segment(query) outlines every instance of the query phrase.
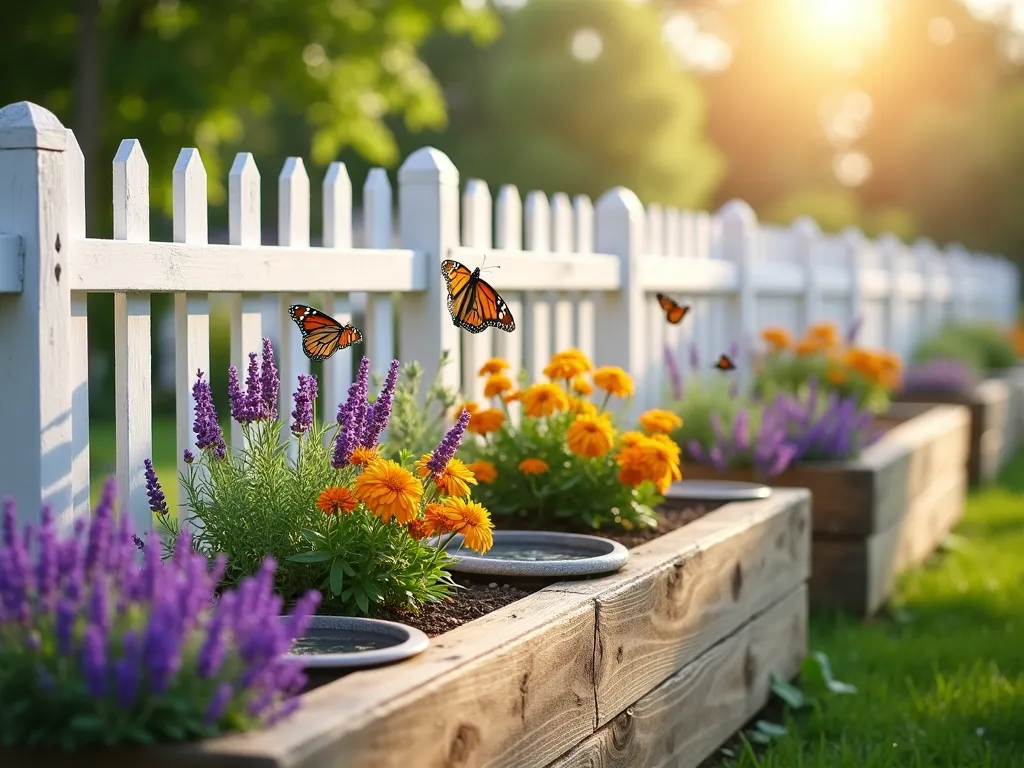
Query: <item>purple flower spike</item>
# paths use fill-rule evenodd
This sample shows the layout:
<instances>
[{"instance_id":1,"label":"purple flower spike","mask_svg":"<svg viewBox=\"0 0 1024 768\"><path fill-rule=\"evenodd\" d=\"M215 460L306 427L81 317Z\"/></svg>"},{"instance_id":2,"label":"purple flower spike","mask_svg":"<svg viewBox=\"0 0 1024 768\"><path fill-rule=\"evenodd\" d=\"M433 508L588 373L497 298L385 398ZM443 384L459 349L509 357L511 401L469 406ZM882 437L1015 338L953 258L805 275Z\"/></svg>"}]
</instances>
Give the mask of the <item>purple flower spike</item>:
<instances>
[{"instance_id":1,"label":"purple flower spike","mask_svg":"<svg viewBox=\"0 0 1024 768\"><path fill-rule=\"evenodd\" d=\"M245 409L246 404L239 380L238 371L236 365L230 365L228 371L228 395L230 406L231 417L240 423L244 423Z\"/></svg>"},{"instance_id":2,"label":"purple flower spike","mask_svg":"<svg viewBox=\"0 0 1024 768\"><path fill-rule=\"evenodd\" d=\"M239 421L244 424L260 419L263 408L262 388L257 354L253 351L249 356L246 380L246 389L244 397L244 406L241 410Z\"/></svg>"},{"instance_id":3,"label":"purple flower spike","mask_svg":"<svg viewBox=\"0 0 1024 768\"><path fill-rule=\"evenodd\" d=\"M318 386L315 376L301 373L298 377L298 386L293 396L295 407L291 414L293 421L291 430L294 435L300 436L310 429L313 423L313 407L317 396Z\"/></svg>"},{"instance_id":4,"label":"purple flower spike","mask_svg":"<svg viewBox=\"0 0 1024 768\"><path fill-rule=\"evenodd\" d=\"M846 345L852 345L856 342L863 324L864 319L862 315L858 315L851 324L845 336Z\"/></svg>"},{"instance_id":5,"label":"purple flower spike","mask_svg":"<svg viewBox=\"0 0 1024 768\"><path fill-rule=\"evenodd\" d=\"M446 434L432 454L431 459L427 462L427 467L434 475L442 473L455 454L461 442L470 420L470 414L468 410L463 410L458 420Z\"/></svg>"},{"instance_id":6,"label":"purple flower spike","mask_svg":"<svg viewBox=\"0 0 1024 768\"><path fill-rule=\"evenodd\" d=\"M682 399L684 392L684 382L673 350L667 344L664 348L664 360L669 378L672 392L673 399L678 400Z\"/></svg>"},{"instance_id":7,"label":"purple flower spike","mask_svg":"<svg viewBox=\"0 0 1024 768\"><path fill-rule=\"evenodd\" d=\"M186 448L183 453L183 460L185 464L190 465L194 462L194 455L191 450Z\"/></svg>"},{"instance_id":8,"label":"purple flower spike","mask_svg":"<svg viewBox=\"0 0 1024 768\"><path fill-rule=\"evenodd\" d=\"M349 389L347 401L339 407L337 419L341 427L335 440L332 456L332 467L338 470L349 465L352 452L359 443L361 437L368 407L367 396L369 369L369 360L364 356L360 362L357 375Z\"/></svg>"},{"instance_id":9,"label":"purple flower spike","mask_svg":"<svg viewBox=\"0 0 1024 768\"><path fill-rule=\"evenodd\" d=\"M700 360L699 351L696 341L690 346L689 357L689 361L692 371L698 371Z\"/></svg>"},{"instance_id":10,"label":"purple flower spike","mask_svg":"<svg viewBox=\"0 0 1024 768\"><path fill-rule=\"evenodd\" d=\"M277 406L280 387L280 383L274 357L273 347L269 338L263 338L261 373L261 385L262 407L261 418L270 421L277 419Z\"/></svg>"},{"instance_id":11,"label":"purple flower spike","mask_svg":"<svg viewBox=\"0 0 1024 768\"><path fill-rule=\"evenodd\" d=\"M195 404L195 416L193 431L196 436L196 446L201 450L210 449L216 459L223 459L226 455L226 444L218 421L215 407L212 400L212 392L209 382L204 379L202 371L197 371L197 379L192 391Z\"/></svg>"},{"instance_id":12,"label":"purple flower spike","mask_svg":"<svg viewBox=\"0 0 1024 768\"><path fill-rule=\"evenodd\" d=\"M380 395L375 402L368 410L361 443L364 447L371 448L377 445L380 436L386 428L390 418L394 394L397 384L400 364L398 360L393 360Z\"/></svg>"},{"instance_id":13,"label":"purple flower spike","mask_svg":"<svg viewBox=\"0 0 1024 768\"><path fill-rule=\"evenodd\" d=\"M741 451L746 452L750 447L749 413L745 408L739 411L735 418L733 426L733 441L737 449Z\"/></svg>"},{"instance_id":14,"label":"purple flower spike","mask_svg":"<svg viewBox=\"0 0 1024 768\"><path fill-rule=\"evenodd\" d=\"M169 512L166 502L165 496L157 476L151 459L147 458L144 460L146 484L146 488L149 500L149 506L152 511L158 514L164 515Z\"/></svg>"}]
</instances>

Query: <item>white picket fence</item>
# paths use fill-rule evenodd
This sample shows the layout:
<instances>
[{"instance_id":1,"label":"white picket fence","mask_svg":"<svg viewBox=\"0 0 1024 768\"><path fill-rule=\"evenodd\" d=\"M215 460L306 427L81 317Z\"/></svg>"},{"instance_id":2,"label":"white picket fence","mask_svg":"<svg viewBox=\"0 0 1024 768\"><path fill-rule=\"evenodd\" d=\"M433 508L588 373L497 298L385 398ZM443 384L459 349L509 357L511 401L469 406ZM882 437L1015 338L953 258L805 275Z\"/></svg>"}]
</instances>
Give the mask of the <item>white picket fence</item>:
<instances>
[{"instance_id":1,"label":"white picket fence","mask_svg":"<svg viewBox=\"0 0 1024 768\"><path fill-rule=\"evenodd\" d=\"M332 162L323 181L323 245L310 248L310 182L301 158L288 158L278 178L278 246L261 245L260 174L252 154L239 153L229 175L230 245L208 245L206 172L196 149L182 149L173 170L173 242L150 242L149 168L139 141L124 140L113 160L114 239L84 237L84 159L74 136L46 109L23 101L0 110L0 422L7 432L0 469L0 492L14 495L25 516L49 502L64 524L89 511L87 292L112 293L115 311L116 470L121 497L141 528L150 525L142 469L152 450L150 293L174 293L178 455L193 445L191 388L197 370L209 371L209 294L227 294L231 302L231 359L242 369L264 334L277 340L282 379L281 412L290 412L295 375L309 369L286 305L308 300L343 322L351 317L350 294L365 292L365 316L358 318L374 368L384 369L393 356L421 362L431 377L442 348L453 354L446 381L478 396L477 367L495 353L536 378L553 351L577 345L601 364L621 365L636 377L638 406L663 403L666 387L663 350L666 344L683 354L695 344L706 367L733 342L753 343L760 328L771 323L799 330L815 320L830 319L843 326L863 317L862 342L902 353L946 319L987 319L1009 325L1017 316L1019 271L1006 260L921 242L909 248L891 237L870 242L855 231L823 236L809 219L788 228L761 226L747 204L733 201L714 214L645 207L628 188L612 189L597 200L531 191L523 201L515 186L501 187L495 206L486 183L471 179L460 194L458 170L442 152L426 147L408 157L398 172L398 229L402 248L392 247L392 188L383 169L371 171L364 189L364 248L352 248L351 186L344 164ZM451 323L439 263L450 256L470 266L500 266L486 275L506 297L518 330L464 334ZM352 350L342 351L325 364L322 394L331 405L341 401L351 378ZM667 326L653 292L665 292L694 306L681 327Z\"/></svg>"}]
</instances>

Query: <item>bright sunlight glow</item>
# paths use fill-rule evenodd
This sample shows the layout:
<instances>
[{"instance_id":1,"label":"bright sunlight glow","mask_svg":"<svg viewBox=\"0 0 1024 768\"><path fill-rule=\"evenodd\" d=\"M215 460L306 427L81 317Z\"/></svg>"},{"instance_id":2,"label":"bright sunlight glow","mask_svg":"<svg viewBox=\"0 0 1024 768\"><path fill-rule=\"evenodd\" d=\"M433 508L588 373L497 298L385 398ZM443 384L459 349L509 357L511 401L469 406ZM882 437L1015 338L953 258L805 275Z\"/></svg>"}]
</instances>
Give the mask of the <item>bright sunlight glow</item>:
<instances>
[{"instance_id":1,"label":"bright sunlight glow","mask_svg":"<svg viewBox=\"0 0 1024 768\"><path fill-rule=\"evenodd\" d=\"M791 0L794 26L807 41L833 51L837 49L863 49L875 44L884 36L887 17L885 0Z\"/></svg>"}]
</instances>

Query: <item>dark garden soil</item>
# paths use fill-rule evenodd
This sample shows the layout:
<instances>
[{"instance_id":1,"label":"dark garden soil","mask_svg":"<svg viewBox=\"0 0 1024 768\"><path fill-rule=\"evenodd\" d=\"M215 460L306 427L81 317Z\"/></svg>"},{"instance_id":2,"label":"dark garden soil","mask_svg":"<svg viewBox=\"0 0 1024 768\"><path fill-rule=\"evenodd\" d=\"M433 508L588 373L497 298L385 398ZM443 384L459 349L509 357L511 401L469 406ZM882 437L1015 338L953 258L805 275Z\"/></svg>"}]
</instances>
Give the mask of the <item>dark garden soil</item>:
<instances>
[{"instance_id":1,"label":"dark garden soil","mask_svg":"<svg viewBox=\"0 0 1024 768\"><path fill-rule=\"evenodd\" d=\"M501 608L529 595L533 591L506 584L490 583L462 583L450 600L426 605L417 612L401 610L389 611L379 618L396 621L419 629L430 637L434 637Z\"/></svg>"}]
</instances>

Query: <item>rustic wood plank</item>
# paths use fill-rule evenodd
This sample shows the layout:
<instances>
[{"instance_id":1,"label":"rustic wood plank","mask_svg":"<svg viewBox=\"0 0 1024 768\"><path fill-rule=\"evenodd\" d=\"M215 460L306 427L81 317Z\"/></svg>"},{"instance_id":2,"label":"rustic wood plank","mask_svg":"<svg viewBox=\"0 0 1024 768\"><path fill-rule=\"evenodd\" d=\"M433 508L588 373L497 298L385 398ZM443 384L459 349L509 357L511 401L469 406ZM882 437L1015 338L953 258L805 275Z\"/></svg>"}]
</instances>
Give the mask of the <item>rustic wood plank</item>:
<instances>
[{"instance_id":1,"label":"rustic wood plank","mask_svg":"<svg viewBox=\"0 0 1024 768\"><path fill-rule=\"evenodd\" d=\"M888 530L864 539L833 538L815 537L812 552L811 601L814 606L836 606L860 615L870 615L879 609L888 597L899 574L926 559L961 518L964 510L967 481L966 469L961 465L959 471L936 478L933 485L909 504L906 517Z\"/></svg>"},{"instance_id":2,"label":"rustic wood plank","mask_svg":"<svg viewBox=\"0 0 1024 768\"><path fill-rule=\"evenodd\" d=\"M801 585L760 615L711 648L623 712L559 760L551 764L550 768L637 768L641 766L670 766L686 768L697 766L764 706L769 697L771 672L788 679L796 675L806 652L807 589Z\"/></svg>"},{"instance_id":3,"label":"rustic wood plank","mask_svg":"<svg viewBox=\"0 0 1024 768\"><path fill-rule=\"evenodd\" d=\"M604 725L628 706L761 611L808 579L810 560L810 495L801 489L785 492L773 503L732 504L679 530L697 538L697 549L664 561L656 570L642 578L597 593L597 647L594 661L599 725Z\"/></svg>"}]
</instances>

